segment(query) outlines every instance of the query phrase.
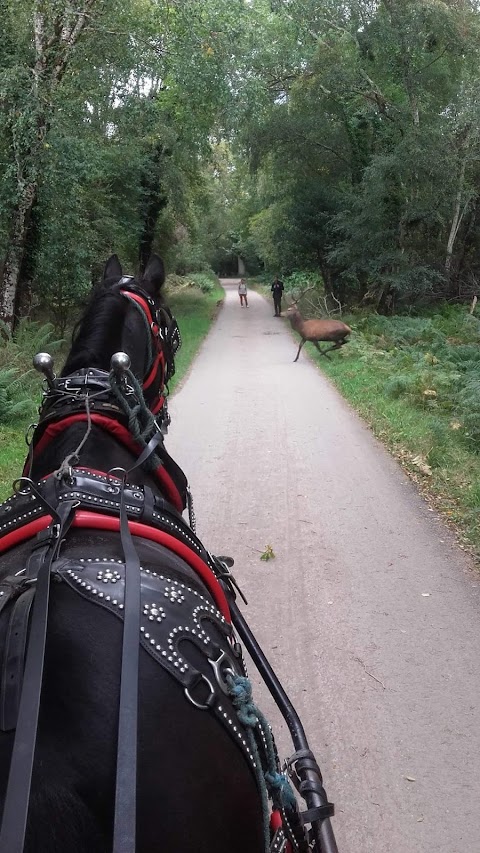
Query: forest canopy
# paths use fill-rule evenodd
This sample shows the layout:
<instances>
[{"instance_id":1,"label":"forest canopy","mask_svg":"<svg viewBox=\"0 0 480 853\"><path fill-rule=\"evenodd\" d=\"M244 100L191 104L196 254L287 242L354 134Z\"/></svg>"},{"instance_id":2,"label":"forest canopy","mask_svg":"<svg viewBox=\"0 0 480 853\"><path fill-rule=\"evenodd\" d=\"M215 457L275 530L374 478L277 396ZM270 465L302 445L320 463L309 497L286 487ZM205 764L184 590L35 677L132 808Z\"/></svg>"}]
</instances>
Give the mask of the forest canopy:
<instances>
[{"instance_id":1,"label":"forest canopy","mask_svg":"<svg viewBox=\"0 0 480 853\"><path fill-rule=\"evenodd\" d=\"M120 253L126 266L141 268L152 249L162 252L172 273L213 268L220 273L236 272L239 257L251 273L307 270L321 274L325 288L342 302L373 304L379 311L440 300L466 300L478 290L480 237L479 204L480 107L478 97L480 70L480 5L474 0L175 0L77 0L0 0L0 272L2 276L0 316L7 325L34 309L46 309L63 330L71 309L98 275L98 264L111 250Z\"/></svg>"}]
</instances>

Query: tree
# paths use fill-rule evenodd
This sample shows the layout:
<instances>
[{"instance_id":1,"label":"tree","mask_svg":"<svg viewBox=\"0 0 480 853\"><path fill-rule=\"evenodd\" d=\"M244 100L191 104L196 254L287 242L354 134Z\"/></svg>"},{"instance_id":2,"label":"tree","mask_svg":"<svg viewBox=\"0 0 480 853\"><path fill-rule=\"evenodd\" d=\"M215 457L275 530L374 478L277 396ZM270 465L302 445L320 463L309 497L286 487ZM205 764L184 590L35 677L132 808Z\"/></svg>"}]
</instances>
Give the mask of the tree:
<instances>
[{"instance_id":1,"label":"tree","mask_svg":"<svg viewBox=\"0 0 480 853\"><path fill-rule=\"evenodd\" d=\"M8 241L2 267L3 284L0 293L0 318L11 328L19 299L18 286L30 221L35 204L44 166L44 152L48 146L47 137L54 111L57 92L68 69L87 24L98 12L99 3L94 0L83 0L74 7L70 0L50 3L45 0L9 3L4 1L5 40L10 47L5 58L5 86L2 96L4 115L4 134L8 139L11 156L10 182L13 190L9 216Z\"/></svg>"},{"instance_id":2,"label":"tree","mask_svg":"<svg viewBox=\"0 0 480 853\"><path fill-rule=\"evenodd\" d=\"M450 2L423 0L333 0L290 0L273 4L264 17L262 69L257 69L266 97L257 116L244 112L244 134L252 168L257 172L257 210L251 226L259 252L280 258L287 268L295 264L309 268L316 263L329 288L346 291L360 299L368 293L380 307L445 295L457 286L473 256L464 244L472 245L477 192L478 120L471 96L473 80L478 81L479 33L480 13L476 3L465 0ZM287 41L295 44L291 54L281 49Z\"/></svg>"}]
</instances>

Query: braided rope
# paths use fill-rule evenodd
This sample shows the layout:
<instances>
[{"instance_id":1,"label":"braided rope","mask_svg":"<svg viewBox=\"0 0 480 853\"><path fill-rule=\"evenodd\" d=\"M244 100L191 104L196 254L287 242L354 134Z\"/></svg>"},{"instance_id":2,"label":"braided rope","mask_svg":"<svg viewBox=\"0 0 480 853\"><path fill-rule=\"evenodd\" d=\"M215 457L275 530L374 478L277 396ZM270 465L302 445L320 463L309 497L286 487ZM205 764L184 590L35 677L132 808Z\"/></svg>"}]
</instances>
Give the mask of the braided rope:
<instances>
[{"instance_id":1,"label":"braided rope","mask_svg":"<svg viewBox=\"0 0 480 853\"><path fill-rule=\"evenodd\" d=\"M278 771L275 747L270 726L266 718L253 701L251 681L242 675L228 673L227 678L229 692L239 720L245 727L251 750L254 756L261 798L264 824L265 850L269 850L270 838L268 797L272 800L274 809L296 809L296 799L292 788L286 776ZM265 768L260 758L259 743L265 753Z\"/></svg>"},{"instance_id":2,"label":"braided rope","mask_svg":"<svg viewBox=\"0 0 480 853\"><path fill-rule=\"evenodd\" d=\"M109 379L112 392L119 406L128 418L128 427L133 437L142 447L146 447L151 437L157 430L156 422L145 401L140 383L130 369L126 369L123 376L118 376L113 370L110 374ZM146 459L144 464L148 469L155 470L161 463L157 454L153 453ZM125 394L126 384L131 386L133 393Z\"/></svg>"}]
</instances>

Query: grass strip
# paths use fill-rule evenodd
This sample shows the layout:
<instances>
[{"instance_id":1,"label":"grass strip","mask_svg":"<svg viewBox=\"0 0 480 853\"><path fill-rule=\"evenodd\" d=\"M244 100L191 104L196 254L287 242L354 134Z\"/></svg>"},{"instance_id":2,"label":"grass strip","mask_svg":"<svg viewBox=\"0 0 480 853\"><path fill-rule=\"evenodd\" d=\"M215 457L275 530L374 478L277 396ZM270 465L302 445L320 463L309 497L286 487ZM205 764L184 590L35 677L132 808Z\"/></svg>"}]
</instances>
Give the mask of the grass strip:
<instances>
[{"instance_id":1,"label":"grass strip","mask_svg":"<svg viewBox=\"0 0 480 853\"><path fill-rule=\"evenodd\" d=\"M182 345L175 360L176 366L176 372L170 384L170 392L174 393L184 379L219 309L219 304L224 296L224 290L218 285L205 294L197 288L189 288L173 291L167 295L167 301L178 322L182 338Z\"/></svg>"}]
</instances>

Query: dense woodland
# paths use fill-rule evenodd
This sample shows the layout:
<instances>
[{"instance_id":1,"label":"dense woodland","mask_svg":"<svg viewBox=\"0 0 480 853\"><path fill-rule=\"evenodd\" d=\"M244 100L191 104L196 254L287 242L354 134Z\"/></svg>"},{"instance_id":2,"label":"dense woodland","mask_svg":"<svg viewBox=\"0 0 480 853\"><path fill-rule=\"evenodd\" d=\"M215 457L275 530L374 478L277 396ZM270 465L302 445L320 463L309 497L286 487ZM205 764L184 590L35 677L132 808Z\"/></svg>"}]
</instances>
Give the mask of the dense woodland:
<instances>
[{"instance_id":1,"label":"dense woodland","mask_svg":"<svg viewBox=\"0 0 480 853\"><path fill-rule=\"evenodd\" d=\"M172 273L212 268L220 273L236 272L239 257L249 272L314 272L342 303L372 306L384 314L441 300L472 300L480 274L480 4L473 0L144 0L0 0L0 270L2 277L0 316L9 328L24 314L47 311L63 333L73 307L98 275L98 262L114 249L131 269L140 267L153 248L163 253Z\"/></svg>"}]
</instances>

